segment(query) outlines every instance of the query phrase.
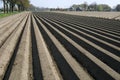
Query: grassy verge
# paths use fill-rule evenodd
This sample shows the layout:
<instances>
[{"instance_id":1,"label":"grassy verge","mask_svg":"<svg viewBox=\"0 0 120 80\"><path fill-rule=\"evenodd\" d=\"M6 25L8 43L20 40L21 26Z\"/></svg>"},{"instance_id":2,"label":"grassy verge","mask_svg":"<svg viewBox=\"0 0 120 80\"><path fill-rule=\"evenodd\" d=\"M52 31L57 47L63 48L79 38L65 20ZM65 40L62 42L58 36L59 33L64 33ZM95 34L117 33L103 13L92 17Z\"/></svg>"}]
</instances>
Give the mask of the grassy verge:
<instances>
[{"instance_id":1,"label":"grassy verge","mask_svg":"<svg viewBox=\"0 0 120 80\"><path fill-rule=\"evenodd\" d=\"M11 13L7 13L3 14L5 13L0 13L0 18L2 18L15 14L20 13L18 12L15 12Z\"/></svg>"}]
</instances>

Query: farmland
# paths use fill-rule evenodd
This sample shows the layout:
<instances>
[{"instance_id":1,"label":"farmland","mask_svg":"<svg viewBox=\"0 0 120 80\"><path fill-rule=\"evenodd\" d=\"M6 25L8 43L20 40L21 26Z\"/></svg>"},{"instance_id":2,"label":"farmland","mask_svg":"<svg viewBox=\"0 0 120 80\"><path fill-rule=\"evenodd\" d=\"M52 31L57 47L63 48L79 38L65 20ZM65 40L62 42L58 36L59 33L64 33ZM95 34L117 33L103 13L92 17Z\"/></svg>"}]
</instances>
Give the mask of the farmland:
<instances>
[{"instance_id":1,"label":"farmland","mask_svg":"<svg viewBox=\"0 0 120 80\"><path fill-rule=\"evenodd\" d=\"M73 15L83 16L94 17L102 18L113 19L119 20L120 18L120 12L100 12L94 11L96 12L90 11L92 12L88 11L87 12L85 11L80 12L78 11L79 12L71 11L56 11L56 13L61 13ZM55 12L55 11L54 10L54 12Z\"/></svg>"},{"instance_id":2,"label":"farmland","mask_svg":"<svg viewBox=\"0 0 120 80\"><path fill-rule=\"evenodd\" d=\"M63 14L64 13L42 12L23 12L18 14L17 14L4 18L3 17L0 21L0 80L120 80L120 20L102 18L83 16Z\"/></svg>"}]
</instances>

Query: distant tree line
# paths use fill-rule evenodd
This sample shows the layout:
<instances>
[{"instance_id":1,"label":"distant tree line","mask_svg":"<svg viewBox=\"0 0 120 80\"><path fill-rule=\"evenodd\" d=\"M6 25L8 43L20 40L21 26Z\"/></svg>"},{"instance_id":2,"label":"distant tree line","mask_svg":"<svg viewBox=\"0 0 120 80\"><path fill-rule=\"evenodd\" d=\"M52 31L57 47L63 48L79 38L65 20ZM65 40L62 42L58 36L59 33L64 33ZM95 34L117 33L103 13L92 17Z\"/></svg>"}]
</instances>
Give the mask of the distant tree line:
<instances>
[{"instance_id":1,"label":"distant tree line","mask_svg":"<svg viewBox=\"0 0 120 80\"><path fill-rule=\"evenodd\" d=\"M30 5L30 1L28 0L0 0L1 1L3 2L3 9L4 13L13 12L14 11L14 7L17 6L18 11L22 11L26 10L29 6Z\"/></svg>"},{"instance_id":2,"label":"distant tree line","mask_svg":"<svg viewBox=\"0 0 120 80\"><path fill-rule=\"evenodd\" d=\"M48 8L40 7L42 8L32 5L34 4L30 4L29 8L27 9L30 11L50 11L50 9Z\"/></svg>"},{"instance_id":3,"label":"distant tree line","mask_svg":"<svg viewBox=\"0 0 120 80\"><path fill-rule=\"evenodd\" d=\"M87 2L82 3L84 4L76 5L77 4L72 5L69 9L70 11L74 10L72 11L109 11L113 10L109 5L105 4L99 4L95 3L95 2L89 5L88 6ZM115 8L114 10L119 11L120 11L120 4L118 4Z\"/></svg>"},{"instance_id":4,"label":"distant tree line","mask_svg":"<svg viewBox=\"0 0 120 80\"><path fill-rule=\"evenodd\" d=\"M50 11L67 11L69 9L65 8L50 8Z\"/></svg>"},{"instance_id":5,"label":"distant tree line","mask_svg":"<svg viewBox=\"0 0 120 80\"><path fill-rule=\"evenodd\" d=\"M120 4L116 6L116 10L119 11L120 11Z\"/></svg>"}]
</instances>

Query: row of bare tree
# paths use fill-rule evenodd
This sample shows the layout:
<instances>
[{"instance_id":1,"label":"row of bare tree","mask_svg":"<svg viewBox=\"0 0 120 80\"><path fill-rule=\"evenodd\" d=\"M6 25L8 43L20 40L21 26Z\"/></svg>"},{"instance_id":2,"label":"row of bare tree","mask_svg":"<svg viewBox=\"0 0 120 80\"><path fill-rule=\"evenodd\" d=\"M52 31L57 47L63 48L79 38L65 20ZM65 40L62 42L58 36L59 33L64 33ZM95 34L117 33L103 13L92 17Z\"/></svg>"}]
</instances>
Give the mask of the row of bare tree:
<instances>
[{"instance_id":1,"label":"row of bare tree","mask_svg":"<svg viewBox=\"0 0 120 80\"><path fill-rule=\"evenodd\" d=\"M4 13L13 12L14 11L14 7L17 6L18 10L19 11L23 11L28 8L30 4L29 0L0 0L3 1L3 9Z\"/></svg>"}]
</instances>

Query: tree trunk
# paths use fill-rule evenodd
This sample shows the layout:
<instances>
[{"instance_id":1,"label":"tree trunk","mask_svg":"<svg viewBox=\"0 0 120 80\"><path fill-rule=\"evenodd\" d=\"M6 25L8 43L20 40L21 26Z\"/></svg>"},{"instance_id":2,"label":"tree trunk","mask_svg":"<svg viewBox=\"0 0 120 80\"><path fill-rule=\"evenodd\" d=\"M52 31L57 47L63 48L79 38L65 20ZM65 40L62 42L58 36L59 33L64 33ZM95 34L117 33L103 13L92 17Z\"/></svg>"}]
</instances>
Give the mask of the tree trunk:
<instances>
[{"instance_id":1,"label":"tree trunk","mask_svg":"<svg viewBox=\"0 0 120 80\"><path fill-rule=\"evenodd\" d=\"M9 12L8 5L6 2L6 8L7 14Z\"/></svg>"},{"instance_id":2,"label":"tree trunk","mask_svg":"<svg viewBox=\"0 0 120 80\"><path fill-rule=\"evenodd\" d=\"M4 12L5 13L6 12L5 9L6 11L5 0L3 0Z\"/></svg>"},{"instance_id":3,"label":"tree trunk","mask_svg":"<svg viewBox=\"0 0 120 80\"><path fill-rule=\"evenodd\" d=\"M10 6L9 12L12 12L12 3L10 1L9 8Z\"/></svg>"},{"instance_id":4,"label":"tree trunk","mask_svg":"<svg viewBox=\"0 0 120 80\"><path fill-rule=\"evenodd\" d=\"M13 4L15 3L10 3L10 12L13 12L13 9L15 5Z\"/></svg>"},{"instance_id":5,"label":"tree trunk","mask_svg":"<svg viewBox=\"0 0 120 80\"><path fill-rule=\"evenodd\" d=\"M13 11L14 5L12 5L12 13Z\"/></svg>"},{"instance_id":6,"label":"tree trunk","mask_svg":"<svg viewBox=\"0 0 120 80\"><path fill-rule=\"evenodd\" d=\"M21 8L20 10L20 5L16 5L18 6L18 10L20 13Z\"/></svg>"}]
</instances>

